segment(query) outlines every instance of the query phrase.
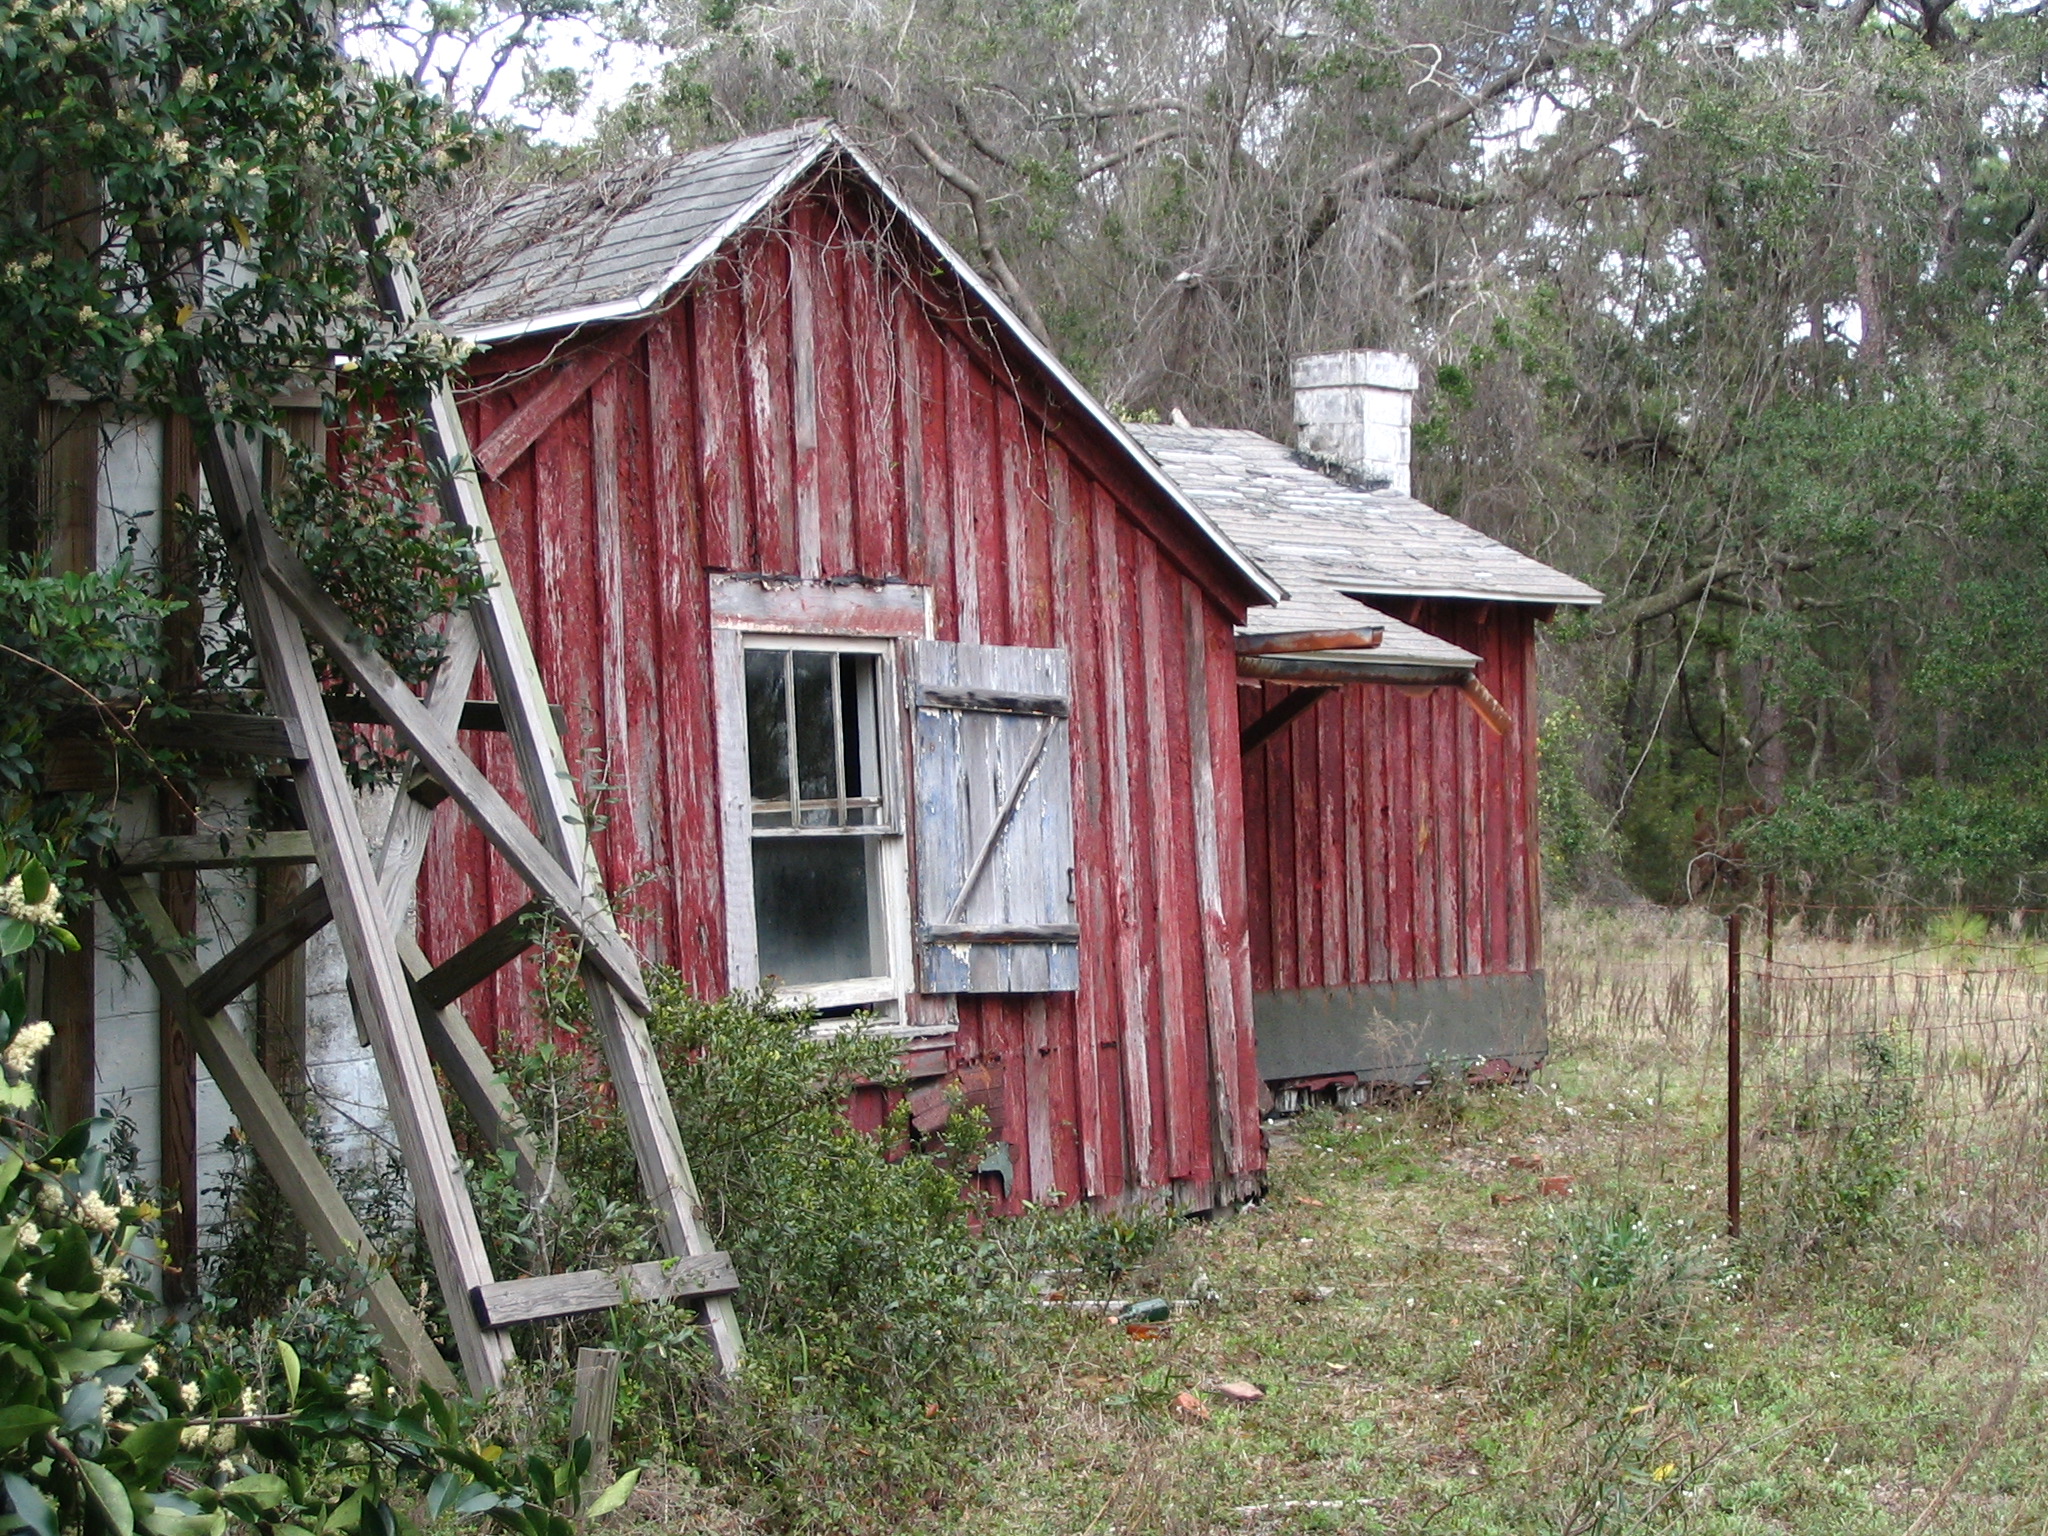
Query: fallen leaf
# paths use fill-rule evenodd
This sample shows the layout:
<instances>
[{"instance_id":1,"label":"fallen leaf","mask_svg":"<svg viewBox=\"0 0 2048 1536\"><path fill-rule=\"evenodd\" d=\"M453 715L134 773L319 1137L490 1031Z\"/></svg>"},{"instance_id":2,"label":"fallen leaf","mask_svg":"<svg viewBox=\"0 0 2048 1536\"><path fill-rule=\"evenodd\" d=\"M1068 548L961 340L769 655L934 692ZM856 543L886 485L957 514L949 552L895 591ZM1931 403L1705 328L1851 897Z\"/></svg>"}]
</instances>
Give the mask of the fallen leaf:
<instances>
[{"instance_id":1,"label":"fallen leaf","mask_svg":"<svg viewBox=\"0 0 2048 1536\"><path fill-rule=\"evenodd\" d=\"M1129 1337L1142 1340L1156 1340L1170 1337L1171 1331L1170 1325L1164 1324L1134 1323L1125 1325L1125 1331Z\"/></svg>"},{"instance_id":2,"label":"fallen leaf","mask_svg":"<svg viewBox=\"0 0 2048 1536\"><path fill-rule=\"evenodd\" d=\"M1539 1185L1539 1193L1548 1198L1560 1198L1569 1196L1572 1192L1573 1182L1572 1176L1550 1176L1542 1179Z\"/></svg>"},{"instance_id":3,"label":"fallen leaf","mask_svg":"<svg viewBox=\"0 0 2048 1536\"><path fill-rule=\"evenodd\" d=\"M1189 1422L1207 1422L1211 1416L1209 1409L1191 1392L1185 1390L1177 1394L1172 1406L1175 1416Z\"/></svg>"},{"instance_id":4,"label":"fallen leaf","mask_svg":"<svg viewBox=\"0 0 2048 1536\"><path fill-rule=\"evenodd\" d=\"M1533 1171L1540 1170L1543 1166L1543 1158L1538 1155L1510 1155L1507 1159L1507 1165L1511 1168L1527 1171Z\"/></svg>"},{"instance_id":5,"label":"fallen leaf","mask_svg":"<svg viewBox=\"0 0 2048 1536\"><path fill-rule=\"evenodd\" d=\"M1326 1202L1307 1196L1295 1196L1295 1203L1305 1206L1319 1208L1325 1208Z\"/></svg>"},{"instance_id":6,"label":"fallen leaf","mask_svg":"<svg viewBox=\"0 0 2048 1536\"><path fill-rule=\"evenodd\" d=\"M1252 1403L1262 1400L1266 1395L1263 1389L1250 1382L1234 1380L1224 1382L1214 1389L1217 1396L1236 1403Z\"/></svg>"}]
</instances>

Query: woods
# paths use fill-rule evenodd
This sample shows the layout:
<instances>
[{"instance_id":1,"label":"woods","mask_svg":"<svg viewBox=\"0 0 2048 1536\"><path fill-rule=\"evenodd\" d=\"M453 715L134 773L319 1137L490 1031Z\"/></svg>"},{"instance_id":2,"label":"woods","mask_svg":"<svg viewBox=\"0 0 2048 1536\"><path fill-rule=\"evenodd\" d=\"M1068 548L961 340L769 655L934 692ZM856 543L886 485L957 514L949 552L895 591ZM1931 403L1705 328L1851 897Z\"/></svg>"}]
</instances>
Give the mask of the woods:
<instances>
[{"instance_id":1,"label":"woods","mask_svg":"<svg viewBox=\"0 0 2048 1536\"><path fill-rule=\"evenodd\" d=\"M2041 84L2048 29L2037 7L2009 4L1248 4L1223 0L982 6L887 0L771 6L643 2L627 6L476 8L465 25L548 100L565 100L566 65L531 41L569 14L661 61L660 77L598 114L596 136L572 149L505 137L490 172L501 183L591 172L812 115L847 123L1085 380L1121 410L1289 435L1287 365L1293 355L1360 345L1410 351L1425 363L1417 450L1419 495L1609 593L1605 610L1555 630L1545 675L1576 726L1550 731L1550 771L1589 799L1565 863L1594 888L1681 899L1730 862L1766 863L1828 899L2031 905L2048 870L2048 802L2034 709L2047 524L2041 272L2048 255ZM486 213L504 187L473 180L423 211L430 248ZM461 106L482 75L423 73Z\"/></svg>"}]
</instances>

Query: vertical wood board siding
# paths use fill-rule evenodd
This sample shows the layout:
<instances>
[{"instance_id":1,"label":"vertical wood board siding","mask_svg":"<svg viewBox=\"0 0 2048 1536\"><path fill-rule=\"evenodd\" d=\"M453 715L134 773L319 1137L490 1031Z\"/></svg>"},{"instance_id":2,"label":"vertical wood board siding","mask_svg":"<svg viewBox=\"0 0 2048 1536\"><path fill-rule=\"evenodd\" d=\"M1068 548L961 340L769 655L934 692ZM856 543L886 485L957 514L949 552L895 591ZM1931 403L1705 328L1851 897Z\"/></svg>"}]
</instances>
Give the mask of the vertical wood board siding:
<instances>
[{"instance_id":1,"label":"vertical wood board siding","mask_svg":"<svg viewBox=\"0 0 2048 1536\"><path fill-rule=\"evenodd\" d=\"M566 747L597 796L598 848L635 942L705 995L726 987L726 942L706 575L726 572L836 580L902 580L931 588L936 639L1066 649L1070 664L1080 990L1068 994L960 997L948 1066L974 1083L1013 1159L1008 1198L1173 1199L1198 1207L1251 1190L1264 1163L1257 1128L1231 635L1234 616L1212 589L1214 557L1162 507L1113 448L1067 418L897 231L866 228L857 206L820 194L726 251L595 387L486 488L552 694L567 708ZM422 943L441 959L514 904L513 882L473 831L442 818L421 880ZM469 424L483 436L599 335L515 342L479 361ZM531 958L470 994L465 1010L500 1054L533 1039ZM513 783L502 749L485 746L493 779ZM855 1104L856 1121L879 1123L879 1095Z\"/></svg>"},{"instance_id":2,"label":"vertical wood board siding","mask_svg":"<svg viewBox=\"0 0 2048 1536\"><path fill-rule=\"evenodd\" d=\"M1512 738L1496 736L1451 688L1415 696L1383 683L1350 685L1325 698L1244 760L1246 874L1253 983L1260 992L1525 972L1540 964L1534 774L1534 617L1526 608L1447 601L1420 603L1411 622L1482 657L1478 676L1517 723ZM1284 685L1238 682L1240 722L1248 724L1290 692Z\"/></svg>"}]
</instances>

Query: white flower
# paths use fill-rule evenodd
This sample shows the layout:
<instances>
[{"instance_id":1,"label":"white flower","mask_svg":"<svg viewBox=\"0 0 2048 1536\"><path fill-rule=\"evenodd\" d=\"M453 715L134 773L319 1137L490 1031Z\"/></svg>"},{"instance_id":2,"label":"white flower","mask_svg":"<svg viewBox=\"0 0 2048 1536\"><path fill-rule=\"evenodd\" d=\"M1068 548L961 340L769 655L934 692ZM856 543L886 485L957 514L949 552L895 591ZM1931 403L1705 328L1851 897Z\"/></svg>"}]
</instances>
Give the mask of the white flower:
<instances>
[{"instance_id":1,"label":"white flower","mask_svg":"<svg viewBox=\"0 0 2048 1536\"><path fill-rule=\"evenodd\" d=\"M155 1355L152 1353L144 1356L140 1363L140 1371L145 1380L155 1380L161 1372L161 1367Z\"/></svg>"},{"instance_id":2,"label":"white flower","mask_svg":"<svg viewBox=\"0 0 2048 1536\"><path fill-rule=\"evenodd\" d=\"M118 1302L123 1299L126 1276L118 1264L106 1264L97 1266L100 1281L98 1294L104 1299Z\"/></svg>"},{"instance_id":3,"label":"white flower","mask_svg":"<svg viewBox=\"0 0 2048 1536\"><path fill-rule=\"evenodd\" d=\"M6 883L0 883L0 914L24 922L33 928L54 928L63 921L63 907L57 903L57 888L53 882L40 901L31 901L20 887L20 874L7 874ZM81 319L96 319L100 311L89 306L79 311Z\"/></svg>"},{"instance_id":4,"label":"white flower","mask_svg":"<svg viewBox=\"0 0 2048 1536\"><path fill-rule=\"evenodd\" d=\"M110 1234L116 1230L119 1224L118 1210L106 1202L97 1191L88 1190L80 1196L76 1210L76 1218L80 1224L94 1231Z\"/></svg>"},{"instance_id":5,"label":"white flower","mask_svg":"<svg viewBox=\"0 0 2048 1536\"><path fill-rule=\"evenodd\" d=\"M216 1470L220 1475L232 1478L236 1474L237 1468L232 1459L224 1456L216 1462Z\"/></svg>"},{"instance_id":6,"label":"white flower","mask_svg":"<svg viewBox=\"0 0 2048 1536\"><path fill-rule=\"evenodd\" d=\"M214 1431L207 1443L208 1453L223 1457L234 1449L237 1435L232 1427L223 1426Z\"/></svg>"},{"instance_id":7,"label":"white flower","mask_svg":"<svg viewBox=\"0 0 2048 1536\"><path fill-rule=\"evenodd\" d=\"M241 1396L241 1415L252 1417L262 1414L262 1405L260 1396L253 1387L245 1387Z\"/></svg>"},{"instance_id":8,"label":"white flower","mask_svg":"<svg viewBox=\"0 0 2048 1536\"><path fill-rule=\"evenodd\" d=\"M187 1450L198 1450L206 1444L210 1434L209 1426L202 1424L188 1424L180 1431L179 1442L181 1448Z\"/></svg>"},{"instance_id":9,"label":"white flower","mask_svg":"<svg viewBox=\"0 0 2048 1536\"><path fill-rule=\"evenodd\" d=\"M196 1408L200 1400L200 1390L196 1383L188 1381L181 1384L178 1389L178 1400L183 1409L188 1413Z\"/></svg>"},{"instance_id":10,"label":"white flower","mask_svg":"<svg viewBox=\"0 0 2048 1536\"><path fill-rule=\"evenodd\" d=\"M129 1395L128 1389L124 1386L116 1384L107 1387L104 1400L108 1410L118 1409L125 1403Z\"/></svg>"},{"instance_id":11,"label":"white flower","mask_svg":"<svg viewBox=\"0 0 2048 1536\"><path fill-rule=\"evenodd\" d=\"M367 1408L373 1400L373 1390L366 1375L359 1373L352 1378L345 1390L345 1399L349 1407L360 1408Z\"/></svg>"},{"instance_id":12,"label":"white flower","mask_svg":"<svg viewBox=\"0 0 2048 1536\"><path fill-rule=\"evenodd\" d=\"M41 1053L54 1038L54 1027L47 1021L33 1021L24 1024L15 1034L4 1051L0 1051L0 1062L8 1072L17 1077L27 1077Z\"/></svg>"},{"instance_id":13,"label":"white flower","mask_svg":"<svg viewBox=\"0 0 2048 1536\"><path fill-rule=\"evenodd\" d=\"M24 1221L18 1229L17 1234L18 1241L21 1245L31 1247L39 1246L41 1237L40 1228L30 1221Z\"/></svg>"},{"instance_id":14,"label":"white flower","mask_svg":"<svg viewBox=\"0 0 2048 1536\"><path fill-rule=\"evenodd\" d=\"M55 1213L62 1209L64 1202L64 1193L61 1187L54 1183L44 1183L36 1195L37 1206L46 1213Z\"/></svg>"},{"instance_id":15,"label":"white flower","mask_svg":"<svg viewBox=\"0 0 2048 1536\"><path fill-rule=\"evenodd\" d=\"M173 131L167 130L158 136L158 148L165 158L173 165L183 164L190 156L190 142Z\"/></svg>"}]
</instances>

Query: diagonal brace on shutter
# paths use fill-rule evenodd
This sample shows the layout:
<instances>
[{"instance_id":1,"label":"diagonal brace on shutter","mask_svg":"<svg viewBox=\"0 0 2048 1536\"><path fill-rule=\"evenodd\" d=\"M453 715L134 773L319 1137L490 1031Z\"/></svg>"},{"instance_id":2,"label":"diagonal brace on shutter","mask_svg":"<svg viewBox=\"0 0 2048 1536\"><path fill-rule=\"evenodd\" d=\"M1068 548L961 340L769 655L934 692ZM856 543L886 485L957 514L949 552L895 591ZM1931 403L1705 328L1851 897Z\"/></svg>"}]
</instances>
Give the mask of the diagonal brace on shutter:
<instances>
[{"instance_id":1,"label":"diagonal brace on shutter","mask_svg":"<svg viewBox=\"0 0 2048 1536\"><path fill-rule=\"evenodd\" d=\"M1041 718L1037 734L1015 781L969 865L960 888L949 908L944 921L948 924L956 923L966 908L968 902L1004 832L1014 817L1026 788L1037 769L1057 722L1056 716L1048 714Z\"/></svg>"}]
</instances>

